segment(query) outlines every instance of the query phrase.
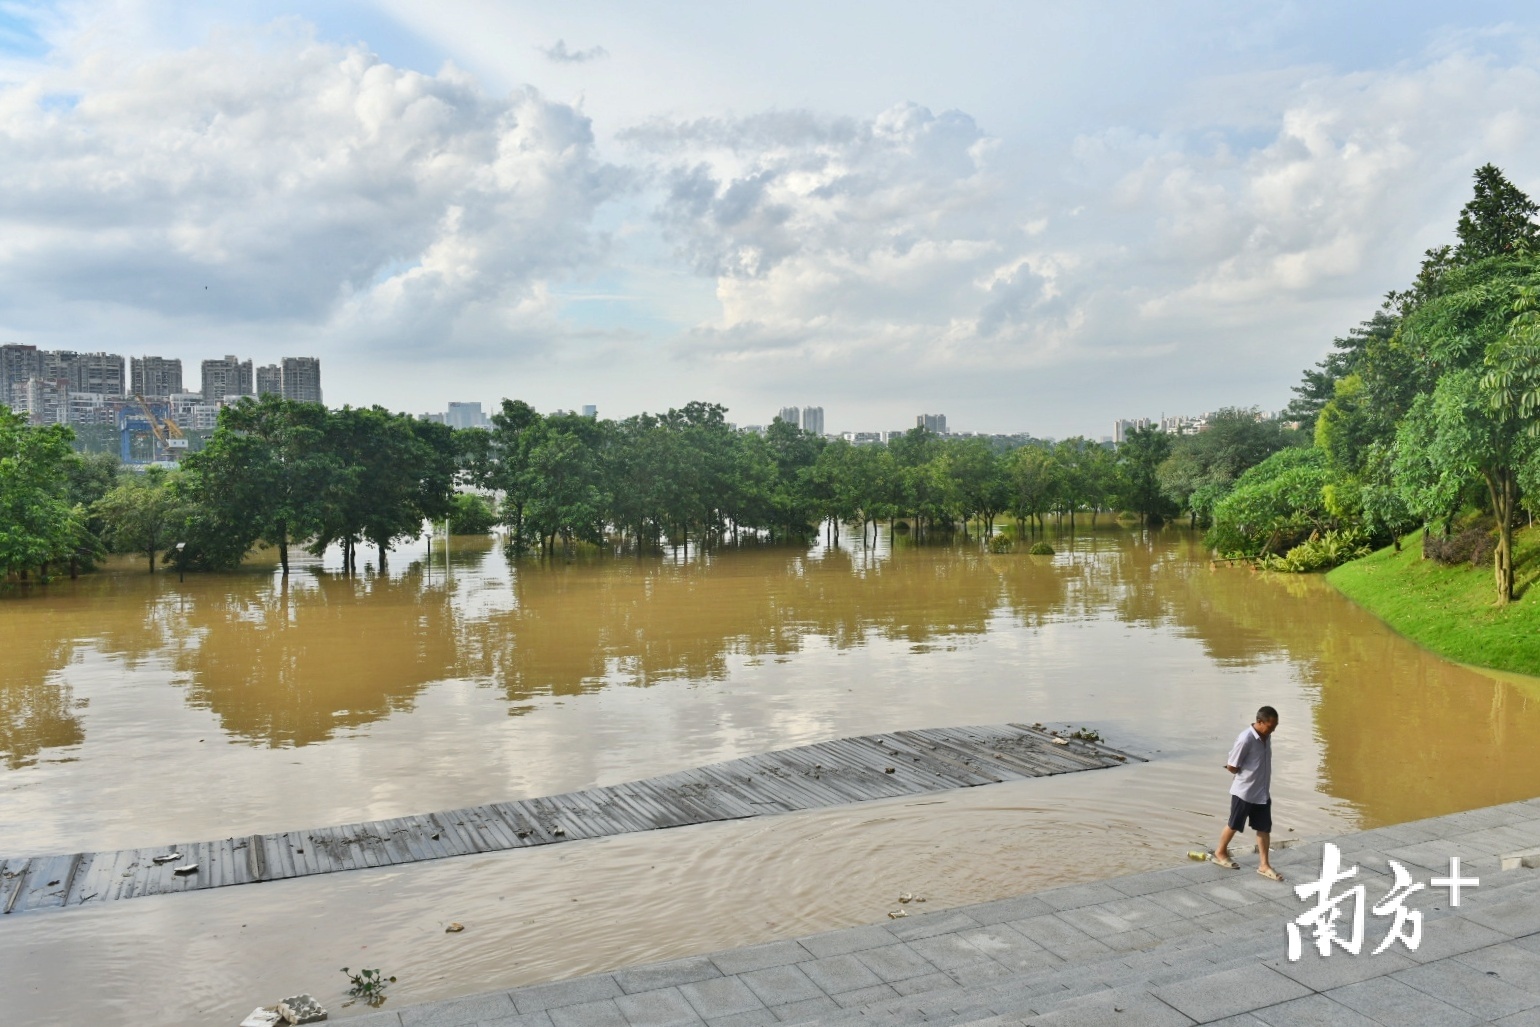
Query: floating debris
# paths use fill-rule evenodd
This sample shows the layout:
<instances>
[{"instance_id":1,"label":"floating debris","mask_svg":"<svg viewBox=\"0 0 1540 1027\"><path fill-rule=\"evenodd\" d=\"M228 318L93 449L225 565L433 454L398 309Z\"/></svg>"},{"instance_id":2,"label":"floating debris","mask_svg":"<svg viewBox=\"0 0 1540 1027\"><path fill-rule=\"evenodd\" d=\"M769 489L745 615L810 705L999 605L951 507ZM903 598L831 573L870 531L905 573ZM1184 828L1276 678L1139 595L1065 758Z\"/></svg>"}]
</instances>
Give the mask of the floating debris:
<instances>
[{"instance_id":1,"label":"floating debris","mask_svg":"<svg viewBox=\"0 0 1540 1027\"><path fill-rule=\"evenodd\" d=\"M176 875L186 876L197 872L199 868L199 864L195 863L190 863L175 868L173 872Z\"/></svg>"},{"instance_id":2,"label":"floating debris","mask_svg":"<svg viewBox=\"0 0 1540 1027\"><path fill-rule=\"evenodd\" d=\"M908 904L914 900L914 896L910 893L904 893L899 896L898 901L902 904Z\"/></svg>"},{"instance_id":3,"label":"floating debris","mask_svg":"<svg viewBox=\"0 0 1540 1027\"><path fill-rule=\"evenodd\" d=\"M464 925L458 922L452 922L446 926L445 931L447 933L459 933L464 931Z\"/></svg>"},{"instance_id":4,"label":"floating debris","mask_svg":"<svg viewBox=\"0 0 1540 1027\"><path fill-rule=\"evenodd\" d=\"M178 850L170 853L158 856L152 858L152 862L157 865L175 861L182 858L182 855Z\"/></svg>"},{"instance_id":5,"label":"floating debris","mask_svg":"<svg viewBox=\"0 0 1540 1027\"><path fill-rule=\"evenodd\" d=\"M302 994L281 1000L277 1008L284 1021L290 1024L302 1024L322 1021L327 1019L327 1012L310 994Z\"/></svg>"},{"instance_id":6,"label":"floating debris","mask_svg":"<svg viewBox=\"0 0 1540 1027\"><path fill-rule=\"evenodd\" d=\"M1053 744L1060 745L1068 745L1069 743L1067 739L1060 737L1055 736L1052 740Z\"/></svg>"},{"instance_id":7,"label":"floating debris","mask_svg":"<svg viewBox=\"0 0 1540 1027\"><path fill-rule=\"evenodd\" d=\"M275 1007L258 1007L241 1022L239 1027L273 1027L285 1023L283 1016Z\"/></svg>"},{"instance_id":8,"label":"floating debris","mask_svg":"<svg viewBox=\"0 0 1540 1027\"><path fill-rule=\"evenodd\" d=\"M886 767L884 771L885 774L895 774L895 767Z\"/></svg>"},{"instance_id":9,"label":"floating debris","mask_svg":"<svg viewBox=\"0 0 1540 1027\"><path fill-rule=\"evenodd\" d=\"M899 909L897 910L889 911L887 915L891 919L905 918L909 915L907 911L903 909Z\"/></svg>"}]
</instances>

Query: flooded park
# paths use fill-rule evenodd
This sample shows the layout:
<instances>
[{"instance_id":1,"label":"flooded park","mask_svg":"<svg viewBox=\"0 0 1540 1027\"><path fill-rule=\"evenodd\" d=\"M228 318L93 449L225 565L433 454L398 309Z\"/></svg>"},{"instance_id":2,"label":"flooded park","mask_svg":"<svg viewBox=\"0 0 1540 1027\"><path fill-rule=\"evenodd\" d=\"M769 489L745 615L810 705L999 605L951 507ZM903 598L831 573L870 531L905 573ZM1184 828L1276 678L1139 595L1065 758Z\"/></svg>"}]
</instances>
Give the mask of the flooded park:
<instances>
[{"instance_id":1,"label":"flooded park","mask_svg":"<svg viewBox=\"0 0 1540 1027\"><path fill-rule=\"evenodd\" d=\"M939 908L1168 865L1215 840L1227 802L1223 755L1260 703L1279 708L1274 788L1280 838L1368 828L1530 797L1540 776L1540 684L1450 664L1398 637L1316 577L1213 567L1193 534L1108 527L1054 540L1054 557L877 539L875 546L745 547L698 554L510 561L492 538L397 553L387 574L344 575L324 560L282 576L260 567L232 575L145 575L137 564L0 597L0 817L4 855L86 851L374 820L609 785L828 739L904 729L1017 722L1085 727L1150 762L1087 773L510 852L7 917L0 921L0 964L8 967L8 1005L26 1022L66 1022L88 1010L174 1022L229 1022L274 995L308 990L345 1018L343 965L377 965L395 976L394 1005L875 921L906 891Z\"/></svg>"}]
</instances>

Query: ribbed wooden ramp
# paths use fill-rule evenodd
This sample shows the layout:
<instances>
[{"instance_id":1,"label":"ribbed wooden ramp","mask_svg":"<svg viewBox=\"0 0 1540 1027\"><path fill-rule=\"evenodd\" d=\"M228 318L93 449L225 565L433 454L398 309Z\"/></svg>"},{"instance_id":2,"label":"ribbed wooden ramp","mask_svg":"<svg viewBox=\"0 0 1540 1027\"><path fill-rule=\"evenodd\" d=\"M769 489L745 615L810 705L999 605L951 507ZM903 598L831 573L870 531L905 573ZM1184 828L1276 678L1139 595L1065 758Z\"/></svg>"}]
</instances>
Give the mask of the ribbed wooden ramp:
<instances>
[{"instance_id":1,"label":"ribbed wooden ramp","mask_svg":"<svg viewBox=\"0 0 1540 1027\"><path fill-rule=\"evenodd\" d=\"M6 913L252 883L817 808L1108 767L1141 758L1097 743L1063 739L1032 726L1010 725L904 731L824 742L725 762L640 781L545 797L358 824L202 842L180 842L149 849L0 859L0 892Z\"/></svg>"}]
</instances>

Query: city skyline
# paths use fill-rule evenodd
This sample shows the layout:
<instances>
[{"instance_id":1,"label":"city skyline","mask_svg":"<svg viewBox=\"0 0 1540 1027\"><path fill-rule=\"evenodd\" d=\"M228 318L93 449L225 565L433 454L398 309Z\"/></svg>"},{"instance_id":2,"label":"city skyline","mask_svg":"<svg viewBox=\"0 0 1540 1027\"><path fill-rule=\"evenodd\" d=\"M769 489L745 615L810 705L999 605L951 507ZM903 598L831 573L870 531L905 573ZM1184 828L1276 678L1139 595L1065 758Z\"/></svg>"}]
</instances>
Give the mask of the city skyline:
<instances>
[{"instance_id":1,"label":"city skyline","mask_svg":"<svg viewBox=\"0 0 1540 1027\"><path fill-rule=\"evenodd\" d=\"M799 2L723 11L686 1L661 14L603 1L579 7L449 0L431 10L390 0L305 8L278 0L211 6L40 2L9 7L0 41L0 132L16 143L0 162L0 339L56 350L154 352L194 367L211 353L307 352L339 369L331 402L413 409L474 382L483 403L515 395L545 410L565 405L579 376L587 399L604 411L658 410L708 398L756 422L790 396L819 394L833 431L866 429L925 408L967 411L971 429L1099 436L1131 410L1284 407L1300 374L1414 274L1424 250L1448 242L1474 168L1491 160L1533 195L1540 187L1540 71L1540 12L1519 3L1432 4L1116 4L1117 18L1089 9L987 3L964 18L945 5L911 0L883 12Z\"/></svg>"}]
</instances>

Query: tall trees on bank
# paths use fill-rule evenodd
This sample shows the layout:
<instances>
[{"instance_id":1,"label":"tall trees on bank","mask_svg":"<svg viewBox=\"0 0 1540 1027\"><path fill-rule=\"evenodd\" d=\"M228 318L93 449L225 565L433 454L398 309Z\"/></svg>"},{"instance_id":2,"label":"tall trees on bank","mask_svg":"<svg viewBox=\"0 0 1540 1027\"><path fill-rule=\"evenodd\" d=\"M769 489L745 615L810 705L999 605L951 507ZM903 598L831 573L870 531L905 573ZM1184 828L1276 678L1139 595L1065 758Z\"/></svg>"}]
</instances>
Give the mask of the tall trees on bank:
<instances>
[{"instance_id":1,"label":"tall trees on bank","mask_svg":"<svg viewBox=\"0 0 1540 1027\"><path fill-rule=\"evenodd\" d=\"M1310 423L1329 479L1322 487L1328 517L1336 524L1354 524L1385 538L1418 525L1448 527L1468 505L1484 507L1496 536L1492 554L1496 601L1511 602L1514 588L1512 533L1521 505L1533 509L1540 497L1540 373L1540 231L1534 219L1540 207L1490 164L1476 170L1473 196L1459 215L1456 244L1427 251L1416 279L1406 290L1391 293L1375 316L1335 344L1333 354L1306 374L1290 411Z\"/></svg>"},{"instance_id":2,"label":"tall trees on bank","mask_svg":"<svg viewBox=\"0 0 1540 1027\"><path fill-rule=\"evenodd\" d=\"M227 407L207 444L176 467L121 472L111 456L71 454L68 428L29 428L7 411L0 425L0 505L15 511L0 526L0 558L9 577L68 559L75 567L105 548L143 554L152 573L163 554L175 553L179 570L234 568L259 543L273 548L286 574L296 545L316 554L337 545L346 571L357 570L359 548L372 547L383 570L393 546L422 532L425 521L449 520L454 528L483 531L492 517L504 527L510 548L548 554L584 543L622 542L639 554L662 547L710 547L755 538L799 541L823 529L837 542L842 524L859 524L862 535L903 522L916 536L993 534L998 517L1011 516L1022 534L1044 529L1050 515L1061 525L1118 508L1151 516L1173 512L1182 501L1161 491L1172 459L1227 475L1271 446L1244 442L1260 431L1254 412L1240 412L1211 439L1139 432L1120 451L1082 438L1003 445L999 439L942 437L917 427L885 444L862 446L816 436L777 420L762 434L736 431L720 405L701 403L615 422L567 414L541 415L523 401L505 400L488 430L457 431L376 407L333 409L266 396Z\"/></svg>"},{"instance_id":3,"label":"tall trees on bank","mask_svg":"<svg viewBox=\"0 0 1540 1027\"><path fill-rule=\"evenodd\" d=\"M11 575L48 574L51 565L70 559L83 544L86 514L81 504L71 502L68 467L73 460L69 429L57 426L30 428L21 417L0 406L0 577Z\"/></svg>"}]
</instances>

